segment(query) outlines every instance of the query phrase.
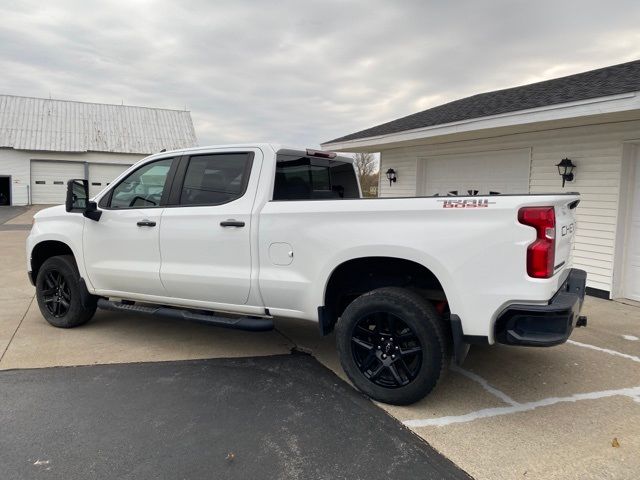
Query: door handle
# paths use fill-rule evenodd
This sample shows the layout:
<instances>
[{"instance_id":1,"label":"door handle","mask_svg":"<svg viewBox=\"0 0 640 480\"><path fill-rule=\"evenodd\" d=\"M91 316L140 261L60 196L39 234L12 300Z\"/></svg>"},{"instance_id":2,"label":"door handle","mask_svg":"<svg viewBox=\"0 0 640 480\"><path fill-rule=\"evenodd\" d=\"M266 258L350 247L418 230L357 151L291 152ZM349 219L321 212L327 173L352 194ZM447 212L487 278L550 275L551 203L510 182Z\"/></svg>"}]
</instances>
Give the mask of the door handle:
<instances>
[{"instance_id":1,"label":"door handle","mask_svg":"<svg viewBox=\"0 0 640 480\"><path fill-rule=\"evenodd\" d=\"M221 227L244 227L246 222L242 221L237 221L233 219L228 219L228 220L220 222Z\"/></svg>"},{"instance_id":2,"label":"door handle","mask_svg":"<svg viewBox=\"0 0 640 480\"><path fill-rule=\"evenodd\" d=\"M147 219L140 221L137 222L137 226L142 227L154 227L156 226L156 222L155 221L145 220Z\"/></svg>"}]
</instances>

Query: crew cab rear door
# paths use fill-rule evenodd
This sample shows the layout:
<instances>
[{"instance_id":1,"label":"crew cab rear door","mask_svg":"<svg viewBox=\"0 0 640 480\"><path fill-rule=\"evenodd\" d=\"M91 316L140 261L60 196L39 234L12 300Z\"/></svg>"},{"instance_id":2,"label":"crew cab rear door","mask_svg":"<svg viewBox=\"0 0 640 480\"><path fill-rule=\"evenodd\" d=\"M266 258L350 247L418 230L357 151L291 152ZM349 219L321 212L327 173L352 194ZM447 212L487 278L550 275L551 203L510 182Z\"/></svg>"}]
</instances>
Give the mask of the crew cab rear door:
<instances>
[{"instance_id":1,"label":"crew cab rear door","mask_svg":"<svg viewBox=\"0 0 640 480\"><path fill-rule=\"evenodd\" d=\"M252 209L257 189L258 174L262 158L259 150L246 150L222 150L218 153L196 154L182 158L173 186L169 202L163 213L160 234L161 263L160 276L170 298L222 304L241 305L246 303L250 292L252 263L251 252Z\"/></svg>"}]
</instances>

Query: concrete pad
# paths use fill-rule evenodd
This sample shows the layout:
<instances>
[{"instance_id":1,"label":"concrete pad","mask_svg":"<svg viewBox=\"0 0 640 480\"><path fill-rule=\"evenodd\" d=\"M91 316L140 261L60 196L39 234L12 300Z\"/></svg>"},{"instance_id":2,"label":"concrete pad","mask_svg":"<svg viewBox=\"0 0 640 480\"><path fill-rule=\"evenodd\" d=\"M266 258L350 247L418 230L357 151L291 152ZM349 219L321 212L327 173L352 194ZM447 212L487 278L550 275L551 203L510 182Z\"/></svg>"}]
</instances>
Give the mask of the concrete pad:
<instances>
[{"instance_id":1,"label":"concrete pad","mask_svg":"<svg viewBox=\"0 0 640 480\"><path fill-rule=\"evenodd\" d=\"M409 406L397 406L374 402L380 407L399 420L403 421L418 418L435 418L445 416L463 415L475 411L488 408L503 407L508 405L482 388L479 384L456 372L450 370L436 388L429 396Z\"/></svg>"},{"instance_id":2,"label":"concrete pad","mask_svg":"<svg viewBox=\"0 0 640 480\"><path fill-rule=\"evenodd\" d=\"M640 404L626 397L614 397L605 399L580 401L572 404L559 404L526 412L439 427L425 427L417 429L417 433L434 447L476 478L493 480L521 478L532 479L636 479L640 470ZM616 437L621 447L612 447L612 441Z\"/></svg>"},{"instance_id":3,"label":"concrete pad","mask_svg":"<svg viewBox=\"0 0 640 480\"><path fill-rule=\"evenodd\" d=\"M26 211L17 216L15 216L5 223L9 225L14 224L27 224L31 225L33 216L39 211L53 206L51 205L33 205L28 207Z\"/></svg>"},{"instance_id":4,"label":"concrete pad","mask_svg":"<svg viewBox=\"0 0 640 480\"><path fill-rule=\"evenodd\" d=\"M305 321L282 318L274 319L275 327L280 333L292 341L300 351L311 354L323 364L330 369L344 380L350 382L342 370L336 349L336 342L334 333L324 337L320 335L318 323Z\"/></svg>"},{"instance_id":5,"label":"concrete pad","mask_svg":"<svg viewBox=\"0 0 640 480\"><path fill-rule=\"evenodd\" d=\"M0 303L5 299L24 298L32 298L35 292L27 277L27 267L25 242L28 235L28 231L2 231L0 234L0 273Z\"/></svg>"},{"instance_id":6,"label":"concrete pad","mask_svg":"<svg viewBox=\"0 0 640 480\"><path fill-rule=\"evenodd\" d=\"M293 345L276 331L257 333L229 330L196 323L160 319L139 315L123 315L117 312L98 311L93 319L86 325L72 329L60 329L50 326L41 315L35 300L0 363L0 370L23 368L99 364L227 357L241 357L271 355L289 353Z\"/></svg>"},{"instance_id":7,"label":"concrete pad","mask_svg":"<svg viewBox=\"0 0 640 480\"><path fill-rule=\"evenodd\" d=\"M0 206L0 225L1 225L15 217L16 217L28 211L28 207L20 206Z\"/></svg>"},{"instance_id":8,"label":"concrete pad","mask_svg":"<svg viewBox=\"0 0 640 480\"><path fill-rule=\"evenodd\" d=\"M0 313L0 363L11 341L27 311L32 301L30 298L16 298L14 299L4 299L0 300L1 304Z\"/></svg>"},{"instance_id":9,"label":"concrete pad","mask_svg":"<svg viewBox=\"0 0 640 480\"><path fill-rule=\"evenodd\" d=\"M604 300L592 297L586 297L583 310L588 316L588 327L574 330L571 339L579 342L591 344L636 356L640 356L640 306L620 303L615 301ZM636 337L636 341L625 339L624 335Z\"/></svg>"},{"instance_id":10,"label":"concrete pad","mask_svg":"<svg viewBox=\"0 0 640 480\"><path fill-rule=\"evenodd\" d=\"M462 367L481 376L492 385L519 402L527 402L554 396L567 396L577 393L640 386L640 364L625 359L568 344L559 346L547 348L508 347L499 345L488 347L474 347Z\"/></svg>"}]
</instances>

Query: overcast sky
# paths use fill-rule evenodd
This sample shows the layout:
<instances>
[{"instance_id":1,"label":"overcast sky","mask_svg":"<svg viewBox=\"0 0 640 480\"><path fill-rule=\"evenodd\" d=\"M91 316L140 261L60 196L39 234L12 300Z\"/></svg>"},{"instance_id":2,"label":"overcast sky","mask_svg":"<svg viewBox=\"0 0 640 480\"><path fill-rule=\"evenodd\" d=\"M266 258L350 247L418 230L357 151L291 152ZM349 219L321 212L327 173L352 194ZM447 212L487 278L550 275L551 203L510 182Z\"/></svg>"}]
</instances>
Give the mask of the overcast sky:
<instances>
[{"instance_id":1,"label":"overcast sky","mask_svg":"<svg viewBox=\"0 0 640 480\"><path fill-rule=\"evenodd\" d=\"M191 110L200 145L249 141L272 141L294 145L309 146L465 96L640 59L640 1L439 1L309 1L255 2L213 0L191 1L6 1L0 2L0 93Z\"/></svg>"}]
</instances>

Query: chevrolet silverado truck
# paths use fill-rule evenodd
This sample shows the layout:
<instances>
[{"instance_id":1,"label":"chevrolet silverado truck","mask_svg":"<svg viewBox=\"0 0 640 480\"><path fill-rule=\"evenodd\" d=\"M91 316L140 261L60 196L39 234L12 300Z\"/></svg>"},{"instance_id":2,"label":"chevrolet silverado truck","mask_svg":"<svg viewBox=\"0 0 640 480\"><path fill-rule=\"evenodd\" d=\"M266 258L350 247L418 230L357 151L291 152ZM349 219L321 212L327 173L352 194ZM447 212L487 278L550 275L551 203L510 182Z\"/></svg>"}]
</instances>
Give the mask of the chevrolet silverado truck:
<instances>
[{"instance_id":1,"label":"chevrolet silverado truck","mask_svg":"<svg viewBox=\"0 0 640 480\"><path fill-rule=\"evenodd\" d=\"M83 325L93 317L97 308L210 323L222 327L258 331L273 329L273 318L286 317L316 323L322 336L334 331L342 367L355 386L377 401L409 405L432 391L453 358L461 364L471 344L537 346L550 346L564 343L575 327L587 323L580 313L585 291L586 272L570 267L579 194L509 195L363 199L352 159L332 152L286 148L266 143L188 149L151 155L132 166L95 197L89 200L87 180L69 180L66 204L37 212L27 243L27 267L43 317L54 327L68 328Z\"/></svg>"}]
</instances>

